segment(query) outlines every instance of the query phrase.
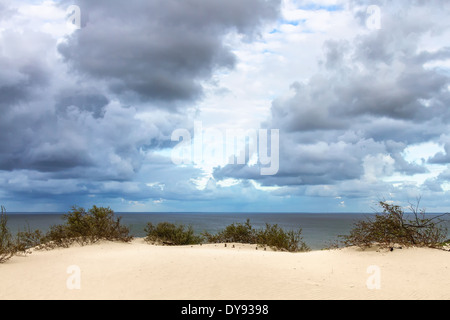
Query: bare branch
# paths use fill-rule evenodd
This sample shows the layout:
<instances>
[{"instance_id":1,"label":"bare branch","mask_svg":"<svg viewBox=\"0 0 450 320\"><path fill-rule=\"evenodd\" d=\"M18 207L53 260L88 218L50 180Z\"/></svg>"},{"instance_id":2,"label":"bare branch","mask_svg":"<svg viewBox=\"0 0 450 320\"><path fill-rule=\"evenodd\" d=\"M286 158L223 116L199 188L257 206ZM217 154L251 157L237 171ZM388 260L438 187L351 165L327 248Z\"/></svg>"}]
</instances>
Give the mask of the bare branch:
<instances>
[{"instance_id":1,"label":"bare branch","mask_svg":"<svg viewBox=\"0 0 450 320\"><path fill-rule=\"evenodd\" d=\"M445 241L447 236L447 229L444 223L448 220L441 219L449 213L430 218L425 218L425 209L418 209L422 198L418 197L416 206L410 202L410 208L414 215L414 218L408 219L403 210L400 206L390 204L386 202L380 202L380 206L384 209L382 214L376 214L374 218L363 221L358 221L348 236L341 236L344 240L344 244L348 246L357 246L362 248L366 248L376 244L386 248L391 248L395 245L433 247L431 248L441 247Z\"/></svg>"}]
</instances>

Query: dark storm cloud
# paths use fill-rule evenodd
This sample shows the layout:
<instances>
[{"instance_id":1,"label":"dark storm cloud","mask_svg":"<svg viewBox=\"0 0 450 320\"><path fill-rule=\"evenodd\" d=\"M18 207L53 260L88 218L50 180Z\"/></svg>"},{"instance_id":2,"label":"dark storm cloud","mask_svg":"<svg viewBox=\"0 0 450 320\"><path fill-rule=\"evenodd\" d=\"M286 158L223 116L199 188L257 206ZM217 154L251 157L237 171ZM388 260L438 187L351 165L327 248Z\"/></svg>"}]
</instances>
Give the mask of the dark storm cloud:
<instances>
[{"instance_id":1,"label":"dark storm cloud","mask_svg":"<svg viewBox=\"0 0 450 320\"><path fill-rule=\"evenodd\" d=\"M428 162L432 164L450 164L450 143L446 143L444 147L446 153L440 152L433 157Z\"/></svg>"},{"instance_id":2,"label":"dark storm cloud","mask_svg":"<svg viewBox=\"0 0 450 320\"><path fill-rule=\"evenodd\" d=\"M360 138L356 141L342 137L336 137L328 142L324 141L312 144L306 144L298 143L299 134L290 134L286 133L280 137L280 171L274 176L261 176L259 167L240 167L229 165L224 168L216 169L214 176L218 179L224 179L230 177L242 179L252 179L260 181L263 185L267 186L276 185L280 186L303 185L319 185L360 178L364 173L362 165L365 156L370 152L376 154L386 152L386 146L382 143L378 143L372 140L365 140Z\"/></svg>"},{"instance_id":3,"label":"dark storm cloud","mask_svg":"<svg viewBox=\"0 0 450 320\"><path fill-rule=\"evenodd\" d=\"M294 96L273 101L271 119L263 126L280 129L280 170L276 176L264 177L254 170L229 166L216 170L215 175L218 179L232 178L255 179L265 185L290 186L295 185L338 185L351 194L350 188L344 186L350 182L369 180L380 174L393 170L399 173L409 175L429 172L424 166L407 162L401 153L410 145L439 139L448 127L446 119L450 117L449 94L450 77L439 68L427 67L427 63L438 62L450 58L450 49L442 44L434 52L424 50L420 44L424 37L440 34L443 22L433 20L432 15L440 10L440 5L427 7L427 2L401 6L398 13L387 2L383 2L383 26L381 30L361 34L352 41L335 39L325 42L323 60L320 64L322 70L305 82L293 84ZM448 163L449 149L446 154L440 154L430 161L436 163Z\"/></svg>"},{"instance_id":4,"label":"dark storm cloud","mask_svg":"<svg viewBox=\"0 0 450 320\"><path fill-rule=\"evenodd\" d=\"M110 101L104 94L90 90L83 91L83 90L76 89L71 91L61 92L58 97L55 106L57 113L65 113L70 112L70 108L75 108L92 113L95 118L103 117L105 111L105 107Z\"/></svg>"},{"instance_id":5,"label":"dark storm cloud","mask_svg":"<svg viewBox=\"0 0 450 320\"><path fill-rule=\"evenodd\" d=\"M0 110L4 112L13 105L19 102L27 101L33 98L37 90L41 89L47 85L50 80L51 74L50 67L46 59L49 51L49 47L53 44L53 40L47 35L37 32L32 31L25 33L9 30L4 30L2 33L0 56Z\"/></svg>"},{"instance_id":6,"label":"dark storm cloud","mask_svg":"<svg viewBox=\"0 0 450 320\"><path fill-rule=\"evenodd\" d=\"M22 32L6 29L1 31L0 42L0 109L1 113L0 122L0 170L12 170L16 168L26 168L30 163L27 154L30 148L40 143L42 128L46 128L52 122L51 103L47 97L52 95L50 86L54 75L49 58L54 51L56 41L46 34L32 30Z\"/></svg>"},{"instance_id":7,"label":"dark storm cloud","mask_svg":"<svg viewBox=\"0 0 450 320\"><path fill-rule=\"evenodd\" d=\"M285 129L290 132L305 132L319 130L330 130L352 128L357 121L371 122L378 119L411 121L422 123L427 120L449 116L449 112L445 105L449 100L448 86L450 82L448 77L437 70L424 68L425 63L447 57L447 48L435 54L424 52L416 53L417 48L413 46L396 58L396 38L391 38L389 43L382 37L377 41L366 42L362 35L352 46L346 41L329 41L325 43L325 59L323 72L312 77L307 84L294 83L295 96L286 100L274 100L272 107L272 126ZM371 47L390 47L388 55L385 48L382 53L367 55ZM427 109L422 103L429 99L431 104Z\"/></svg>"},{"instance_id":8,"label":"dark storm cloud","mask_svg":"<svg viewBox=\"0 0 450 320\"><path fill-rule=\"evenodd\" d=\"M264 20L276 18L278 12L279 0L249 0L215 1L193 0L109 1L78 1L82 14L87 16L86 25L63 44L59 45L59 51L76 72L107 81L113 92L147 100L172 101L194 100L202 95L201 81L208 79L216 68L233 68L236 59L230 48L223 43L224 37L228 32L235 30L250 38L257 32L257 28Z\"/></svg>"},{"instance_id":9,"label":"dark storm cloud","mask_svg":"<svg viewBox=\"0 0 450 320\"><path fill-rule=\"evenodd\" d=\"M1 196L19 199L73 199L93 196L142 200L163 197L160 187L149 187L148 183L155 180L165 183L165 196L179 200L186 193L201 199L200 191L190 180L199 176L199 169L183 173L170 162L160 166L148 155L169 143L172 131L176 128L189 128L192 121L180 106L190 104L202 95L202 81L207 81L214 71L221 68L233 68L237 59L225 42L226 35L235 31L242 34L244 41L250 41L258 35L258 27L278 15L279 0L213 1L186 0L180 1L86 1L74 1L81 8L82 29L75 31L69 38L59 41L41 30L32 30L27 26L0 29L0 167ZM12 21L24 17L6 1L0 0L0 18L5 17ZM73 1L62 1L59 5L65 10ZM155 105L165 107L149 111L148 106Z\"/></svg>"}]
</instances>

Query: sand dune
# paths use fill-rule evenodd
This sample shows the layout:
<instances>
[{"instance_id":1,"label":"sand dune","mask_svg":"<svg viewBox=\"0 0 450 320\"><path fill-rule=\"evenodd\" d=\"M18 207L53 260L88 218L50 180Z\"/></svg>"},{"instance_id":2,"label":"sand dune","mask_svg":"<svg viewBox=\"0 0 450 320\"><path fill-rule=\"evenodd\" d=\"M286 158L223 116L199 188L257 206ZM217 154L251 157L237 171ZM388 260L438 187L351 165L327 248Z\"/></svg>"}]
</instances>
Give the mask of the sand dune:
<instances>
[{"instance_id":1,"label":"sand dune","mask_svg":"<svg viewBox=\"0 0 450 320\"><path fill-rule=\"evenodd\" d=\"M131 244L113 243L106 242L90 246L34 252L27 257L15 257L0 267L0 299L101 299L216 300L227 299L263 300L342 299L450 299L450 252L430 249L400 249L393 252L370 250L365 252L352 248L296 254L258 250L254 246L240 245L211 245L180 247L163 247L148 245L141 239L136 239Z\"/></svg>"}]
</instances>

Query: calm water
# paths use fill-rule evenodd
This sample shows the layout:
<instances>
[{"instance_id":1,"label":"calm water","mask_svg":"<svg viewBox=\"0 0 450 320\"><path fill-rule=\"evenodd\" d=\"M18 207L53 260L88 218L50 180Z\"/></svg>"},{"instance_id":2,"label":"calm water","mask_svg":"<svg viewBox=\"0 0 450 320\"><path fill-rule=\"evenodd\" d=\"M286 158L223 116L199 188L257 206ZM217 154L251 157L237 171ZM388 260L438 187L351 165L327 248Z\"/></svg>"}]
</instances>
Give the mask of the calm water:
<instances>
[{"instance_id":1,"label":"calm water","mask_svg":"<svg viewBox=\"0 0 450 320\"><path fill-rule=\"evenodd\" d=\"M192 225L195 231L199 233L205 231L214 233L233 223L244 223L247 219L251 219L251 224L255 227L263 227L267 223L276 224L287 230L302 228L303 240L314 250L325 248L340 235L347 234L351 229L355 221L362 220L371 215L369 214L280 214L266 214L256 213L252 214L230 213L153 213L146 214L139 213L116 213L116 215L122 217L122 223L130 228L131 234L136 237L145 237L144 228L149 221L155 224L162 222L180 223L186 225ZM46 214L40 213L32 214L8 213L8 227L12 233L25 229L29 226L32 230L39 229L45 232L53 225L65 223L62 219L62 214Z\"/></svg>"}]
</instances>

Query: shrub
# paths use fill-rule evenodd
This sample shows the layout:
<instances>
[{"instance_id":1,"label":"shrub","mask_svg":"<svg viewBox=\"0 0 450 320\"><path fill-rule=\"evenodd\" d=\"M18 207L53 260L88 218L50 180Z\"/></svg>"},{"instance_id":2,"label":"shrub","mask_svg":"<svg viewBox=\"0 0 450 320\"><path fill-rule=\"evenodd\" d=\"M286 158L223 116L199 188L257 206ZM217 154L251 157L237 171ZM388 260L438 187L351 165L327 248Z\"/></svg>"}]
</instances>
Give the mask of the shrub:
<instances>
[{"instance_id":1,"label":"shrub","mask_svg":"<svg viewBox=\"0 0 450 320\"><path fill-rule=\"evenodd\" d=\"M43 236L42 242L45 249L52 249L58 247L67 248L75 242L76 240L70 233L66 225L55 225L50 227L50 229L44 237Z\"/></svg>"},{"instance_id":2,"label":"shrub","mask_svg":"<svg viewBox=\"0 0 450 320\"><path fill-rule=\"evenodd\" d=\"M203 237L195 235L193 228L190 226L186 227L182 225L177 225L167 222L163 222L155 226L151 223L148 223L145 229L146 235L147 235L145 241L153 243L161 243L167 245L190 245L199 244L204 241Z\"/></svg>"},{"instance_id":3,"label":"shrub","mask_svg":"<svg viewBox=\"0 0 450 320\"><path fill-rule=\"evenodd\" d=\"M3 263L10 259L15 253L16 251L12 238L12 236L7 226L7 219L5 207L1 206L0 223L0 263Z\"/></svg>"},{"instance_id":4,"label":"shrub","mask_svg":"<svg viewBox=\"0 0 450 320\"><path fill-rule=\"evenodd\" d=\"M437 216L432 218L426 216L425 210L418 210L419 200L417 206L410 206L412 213L412 218L408 218L400 206L392 205L385 202L380 202L380 206L384 209L382 214L376 214L374 218L369 218L365 221L359 221L355 223L349 235L341 236L345 246L356 246L362 248L368 248L376 244L383 248L393 248L394 245L409 246L430 247L434 248L442 245L447 236L447 229L444 224L445 220L441 219L444 215Z\"/></svg>"},{"instance_id":5,"label":"shrub","mask_svg":"<svg viewBox=\"0 0 450 320\"><path fill-rule=\"evenodd\" d=\"M28 226L25 231L20 231L17 233L16 242L15 244L17 252L21 252L22 253L27 254L31 248L35 248L40 246L44 244L43 243L45 236L40 230L31 231L30 227Z\"/></svg>"},{"instance_id":6,"label":"shrub","mask_svg":"<svg viewBox=\"0 0 450 320\"><path fill-rule=\"evenodd\" d=\"M206 232L203 233L209 243L229 243L233 242L237 243L241 243L256 244L256 230L254 230L250 223L250 220L248 219L245 224L238 223L234 223L226 227L225 229L214 235Z\"/></svg>"},{"instance_id":7,"label":"shrub","mask_svg":"<svg viewBox=\"0 0 450 320\"><path fill-rule=\"evenodd\" d=\"M266 224L265 229L256 230L252 227L249 218L245 224L235 223L227 227L222 231L215 235L210 234L205 232L204 234L208 242L217 243L242 243L259 245L264 247L267 246L277 250L282 250L292 252L308 251L310 250L307 245L303 242L301 234L303 230L293 231L286 231L277 225Z\"/></svg>"},{"instance_id":8,"label":"shrub","mask_svg":"<svg viewBox=\"0 0 450 320\"><path fill-rule=\"evenodd\" d=\"M114 211L109 208L105 208L93 206L89 211L79 207L73 207L71 212L62 218L67 222L63 225L52 226L49 232L45 235L41 241L47 248L60 247L67 247L76 242L82 245L94 243L101 240L129 242L134 238L128 234L130 229L120 224L121 218L114 218Z\"/></svg>"},{"instance_id":9,"label":"shrub","mask_svg":"<svg viewBox=\"0 0 450 320\"><path fill-rule=\"evenodd\" d=\"M310 250L308 246L303 242L302 234L302 229L295 231L293 230L285 231L277 225L266 224L266 228L262 230L257 233L257 243L261 245L266 245L273 248L280 250L285 250L291 252L302 252Z\"/></svg>"}]
</instances>

